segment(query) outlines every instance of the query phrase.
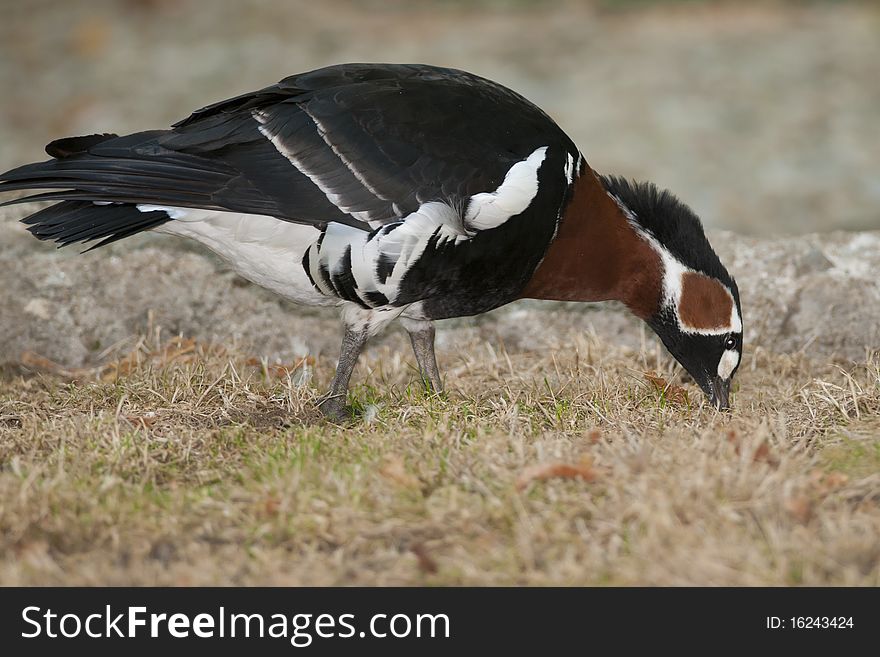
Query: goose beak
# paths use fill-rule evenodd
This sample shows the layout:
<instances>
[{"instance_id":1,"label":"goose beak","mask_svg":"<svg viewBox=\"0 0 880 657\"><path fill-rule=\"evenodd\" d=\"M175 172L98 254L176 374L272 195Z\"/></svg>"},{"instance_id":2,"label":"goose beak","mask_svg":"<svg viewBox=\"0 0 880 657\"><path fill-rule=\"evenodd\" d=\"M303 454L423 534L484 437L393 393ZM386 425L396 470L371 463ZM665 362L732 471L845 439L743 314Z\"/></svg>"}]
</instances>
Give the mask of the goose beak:
<instances>
[{"instance_id":1,"label":"goose beak","mask_svg":"<svg viewBox=\"0 0 880 657\"><path fill-rule=\"evenodd\" d=\"M710 393L709 395L711 403L719 410L727 410L730 408L729 401L730 388L731 384L731 379L726 379L716 376L710 380Z\"/></svg>"}]
</instances>

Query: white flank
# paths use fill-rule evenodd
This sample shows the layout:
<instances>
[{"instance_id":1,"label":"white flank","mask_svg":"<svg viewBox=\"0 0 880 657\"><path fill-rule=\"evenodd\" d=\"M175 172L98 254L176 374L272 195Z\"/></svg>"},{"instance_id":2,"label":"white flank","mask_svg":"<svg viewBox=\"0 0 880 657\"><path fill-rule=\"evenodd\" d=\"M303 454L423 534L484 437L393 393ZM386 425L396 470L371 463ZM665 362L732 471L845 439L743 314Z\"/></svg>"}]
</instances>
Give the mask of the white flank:
<instances>
[{"instance_id":1,"label":"white flank","mask_svg":"<svg viewBox=\"0 0 880 657\"><path fill-rule=\"evenodd\" d=\"M348 247L352 247L352 260L354 260L355 245L368 234L364 231L344 224L330 223L326 231L321 246L321 261L331 274L337 274L342 270L341 263Z\"/></svg>"},{"instance_id":2,"label":"white flank","mask_svg":"<svg viewBox=\"0 0 880 657\"><path fill-rule=\"evenodd\" d=\"M229 263L243 277L292 301L313 305L327 305L337 302L335 298L326 296L314 289L302 266L302 259L306 249L319 238L320 231L311 226L289 223L268 216L194 209L142 205L137 208L142 211L163 210L176 219L153 229L157 232L167 233L191 238L206 246Z\"/></svg>"},{"instance_id":3,"label":"white flank","mask_svg":"<svg viewBox=\"0 0 880 657\"><path fill-rule=\"evenodd\" d=\"M524 211L530 204L538 192L538 171L546 155L547 147L539 147L528 158L513 165L507 173L503 182L494 192L479 193L472 196L468 204L465 218L467 227L474 230L488 230L499 226L512 217Z\"/></svg>"},{"instance_id":4,"label":"white flank","mask_svg":"<svg viewBox=\"0 0 880 657\"><path fill-rule=\"evenodd\" d=\"M264 113L258 110L253 110L252 115L259 124L258 129L288 161L298 170L310 179L325 195L331 203L344 212L364 222L368 222L370 218L368 212L355 211L347 207L344 200L321 176L311 173L293 151L288 148L278 134L273 134L265 125L269 119Z\"/></svg>"},{"instance_id":5,"label":"white flank","mask_svg":"<svg viewBox=\"0 0 880 657\"><path fill-rule=\"evenodd\" d=\"M461 220L459 214L451 207L443 203L431 202L421 205L417 211L407 216L400 227L383 237L378 247L381 251L392 252L399 251L400 256L389 278L383 286L378 289L391 299L396 298L400 283L407 272L423 253L432 235L438 231L438 245L451 240L458 243L469 238L460 227Z\"/></svg>"},{"instance_id":6,"label":"white flank","mask_svg":"<svg viewBox=\"0 0 880 657\"><path fill-rule=\"evenodd\" d=\"M717 373L722 380L729 380L733 372L738 364L740 359L740 354L735 350L725 350L719 362Z\"/></svg>"},{"instance_id":7,"label":"white flank","mask_svg":"<svg viewBox=\"0 0 880 657\"><path fill-rule=\"evenodd\" d=\"M388 224L370 238L370 233L337 223L329 223L317 256L311 248L309 255L310 266L316 281L321 288L314 264L322 264L332 273L340 272L346 248L351 246L351 271L356 283L357 294L366 302L368 292L380 292L391 302L397 298L401 281L407 272L422 254L432 236L437 233L439 245L451 240L458 243L469 238L460 227L461 219L453 208L440 202L430 202L421 205L419 209L398 222ZM377 268L382 255L395 264L392 271L384 282L379 279Z\"/></svg>"}]
</instances>

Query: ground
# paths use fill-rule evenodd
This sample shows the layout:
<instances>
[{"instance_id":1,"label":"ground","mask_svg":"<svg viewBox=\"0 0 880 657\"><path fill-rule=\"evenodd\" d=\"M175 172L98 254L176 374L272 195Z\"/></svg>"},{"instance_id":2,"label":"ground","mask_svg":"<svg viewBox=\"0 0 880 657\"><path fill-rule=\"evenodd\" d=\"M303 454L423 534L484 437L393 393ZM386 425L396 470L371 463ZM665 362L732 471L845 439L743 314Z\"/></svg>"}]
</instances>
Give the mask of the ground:
<instances>
[{"instance_id":1,"label":"ground","mask_svg":"<svg viewBox=\"0 0 880 657\"><path fill-rule=\"evenodd\" d=\"M507 353L501 344L476 340L440 355L449 392L437 397L420 387L402 338L368 355L351 395L361 417L346 425L327 424L314 411L319 392L333 374L330 358L272 367L218 345L145 339L127 358L100 370L25 375L7 372L0 389L0 472L1 581L5 584L106 584L667 585L877 585L880 581L880 442L876 439L880 406L880 357L852 367L820 366L793 356L749 355L741 369L732 413L717 413L693 389L646 378L667 362L655 351L624 350L594 338L574 337L557 351Z\"/></svg>"}]
</instances>

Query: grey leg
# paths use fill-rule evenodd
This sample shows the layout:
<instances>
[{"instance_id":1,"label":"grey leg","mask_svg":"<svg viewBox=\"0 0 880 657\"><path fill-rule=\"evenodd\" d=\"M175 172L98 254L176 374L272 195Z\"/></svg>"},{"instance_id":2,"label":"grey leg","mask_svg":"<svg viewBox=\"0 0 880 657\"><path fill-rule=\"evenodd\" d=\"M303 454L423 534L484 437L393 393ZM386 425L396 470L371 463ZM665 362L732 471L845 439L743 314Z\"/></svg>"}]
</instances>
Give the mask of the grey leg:
<instances>
[{"instance_id":1,"label":"grey leg","mask_svg":"<svg viewBox=\"0 0 880 657\"><path fill-rule=\"evenodd\" d=\"M442 392L443 388L434 350L435 332L433 323L429 321L413 320L401 317L401 323L408 332L421 375L424 381L428 383L435 393Z\"/></svg>"},{"instance_id":2,"label":"grey leg","mask_svg":"<svg viewBox=\"0 0 880 657\"><path fill-rule=\"evenodd\" d=\"M319 407L325 416L331 419L338 420L348 419L350 416L346 408L346 400L349 383L352 373L362 349L366 342L369 335L367 329L355 330L346 325L339 359L336 371L330 390L323 400L319 403Z\"/></svg>"}]
</instances>

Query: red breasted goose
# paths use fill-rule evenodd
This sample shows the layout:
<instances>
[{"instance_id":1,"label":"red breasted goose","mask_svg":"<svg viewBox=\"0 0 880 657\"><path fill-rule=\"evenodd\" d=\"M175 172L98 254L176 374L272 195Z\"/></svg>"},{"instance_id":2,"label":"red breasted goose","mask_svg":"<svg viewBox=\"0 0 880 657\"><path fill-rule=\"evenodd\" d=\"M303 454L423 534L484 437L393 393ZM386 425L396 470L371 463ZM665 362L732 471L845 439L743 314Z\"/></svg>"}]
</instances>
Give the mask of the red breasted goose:
<instances>
[{"instance_id":1,"label":"red breasted goose","mask_svg":"<svg viewBox=\"0 0 880 657\"><path fill-rule=\"evenodd\" d=\"M54 190L6 202L58 201L23 220L36 237L63 245L99 240L91 249L148 229L194 238L230 262L239 274L297 303L340 306L345 330L336 375L321 408L330 417L343 417L349 378L366 339L397 318L409 333L422 376L438 391L442 381L435 361L433 320L479 314L521 298L579 301L619 300L651 327L719 409L728 407L730 383L742 356L742 325L738 287L712 249L695 214L666 190L595 173L570 138L539 108L506 87L466 72L424 65L345 64L292 76L270 87L207 106L171 127L123 136L100 134L56 140L45 147L52 160L22 166L0 175L0 192L29 189Z\"/></svg>"}]
</instances>

